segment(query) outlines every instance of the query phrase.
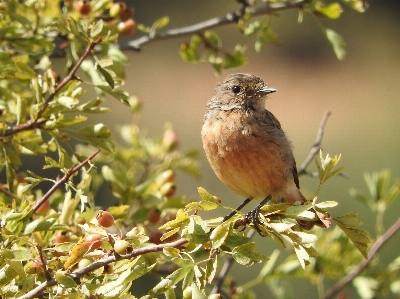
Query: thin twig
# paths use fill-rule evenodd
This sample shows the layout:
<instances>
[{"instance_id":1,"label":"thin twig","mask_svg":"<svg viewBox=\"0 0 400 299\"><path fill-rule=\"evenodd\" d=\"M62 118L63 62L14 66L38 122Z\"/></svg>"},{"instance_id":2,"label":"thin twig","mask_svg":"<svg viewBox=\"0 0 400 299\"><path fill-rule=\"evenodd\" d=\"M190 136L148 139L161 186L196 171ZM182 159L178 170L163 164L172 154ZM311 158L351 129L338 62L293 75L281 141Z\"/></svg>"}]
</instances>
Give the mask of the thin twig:
<instances>
[{"instance_id":1,"label":"thin twig","mask_svg":"<svg viewBox=\"0 0 400 299\"><path fill-rule=\"evenodd\" d=\"M100 37L89 45L83 54L69 73L63 80L60 84L58 84L53 93L49 95L49 96L45 101L38 112L36 117L30 119L24 123L16 125L6 130L0 134L0 138L13 135L23 131L31 130L39 127L47 121L42 119L41 118L46 109L48 108L49 104L67 83L72 80L75 79L75 75L82 63L89 55L95 46L101 42L102 38Z\"/></svg>"},{"instance_id":2,"label":"thin twig","mask_svg":"<svg viewBox=\"0 0 400 299\"><path fill-rule=\"evenodd\" d=\"M236 260L232 257L228 257L225 261L215 282L215 284L210 294L219 294L223 292L222 289L223 283L226 276L228 274L232 267L235 261ZM255 232L255 230L249 231L248 238L252 238Z\"/></svg>"},{"instance_id":3,"label":"thin twig","mask_svg":"<svg viewBox=\"0 0 400 299\"><path fill-rule=\"evenodd\" d=\"M36 246L35 246L42 264L43 271L47 281L53 280L52 279L52 278L47 267L47 262L43 254L43 251L41 246L37 244Z\"/></svg>"},{"instance_id":4,"label":"thin twig","mask_svg":"<svg viewBox=\"0 0 400 299\"><path fill-rule=\"evenodd\" d=\"M323 299L331 299L336 295L356 277L363 271L364 271L374 257L386 242L390 240L395 233L400 230L400 217L382 236L378 238L378 239L375 243L371 248L369 252L368 259L364 260L350 273L341 280L333 287L326 293Z\"/></svg>"},{"instance_id":5,"label":"thin twig","mask_svg":"<svg viewBox=\"0 0 400 299\"><path fill-rule=\"evenodd\" d=\"M307 170L306 169L313 160L315 155L316 155L321 148L321 144L324 132L325 126L329 117L332 113L330 111L326 111L319 126L315 143L313 144L309 153L307 157L301 165L298 171L298 175L301 176L299 175L307 174Z\"/></svg>"},{"instance_id":6,"label":"thin twig","mask_svg":"<svg viewBox=\"0 0 400 299\"><path fill-rule=\"evenodd\" d=\"M108 256L104 258L98 260L94 262L86 267L77 270L67 275L75 280L99 268L122 259L130 259L134 257L153 252L157 252L161 251L165 248L177 248L183 245L189 241L184 239L180 239L173 242L139 248L135 250L131 253L127 255L118 255ZM42 283L29 292L22 296L17 299L29 299L38 297L46 288L56 285L57 283L56 279L52 279Z\"/></svg>"},{"instance_id":7,"label":"thin twig","mask_svg":"<svg viewBox=\"0 0 400 299\"><path fill-rule=\"evenodd\" d=\"M153 32L128 42L126 46L121 46L121 48L126 48L140 51L142 46L155 40L171 38L190 35L224 25L238 22L238 21L245 13L249 13L254 16L269 14L271 13L293 8L300 8L310 1L308 0L296 0L298 1L277 2L273 3L267 2L261 7L256 8L252 7L249 7L245 10L241 9L234 12L228 13L224 16L215 17L198 23L187 26L171 29L161 32Z\"/></svg>"},{"instance_id":8,"label":"thin twig","mask_svg":"<svg viewBox=\"0 0 400 299\"><path fill-rule=\"evenodd\" d=\"M57 180L56 182L37 203L36 205L33 209L33 213L35 213L44 202L49 199L50 196L58 189L69 180L69 179L74 173L78 171L84 166L90 162L100 151L101 150L98 150L95 152L83 161L77 165L70 168L66 174L62 178Z\"/></svg>"}]
</instances>

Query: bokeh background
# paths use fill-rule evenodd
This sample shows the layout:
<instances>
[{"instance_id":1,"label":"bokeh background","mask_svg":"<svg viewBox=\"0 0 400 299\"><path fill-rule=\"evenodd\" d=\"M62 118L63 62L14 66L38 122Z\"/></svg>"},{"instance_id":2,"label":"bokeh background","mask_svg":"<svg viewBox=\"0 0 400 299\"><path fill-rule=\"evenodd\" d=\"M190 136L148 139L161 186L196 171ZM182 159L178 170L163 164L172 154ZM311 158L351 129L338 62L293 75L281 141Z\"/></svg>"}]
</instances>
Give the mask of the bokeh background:
<instances>
[{"instance_id":1,"label":"bokeh background","mask_svg":"<svg viewBox=\"0 0 400 299\"><path fill-rule=\"evenodd\" d=\"M325 39L314 18L306 15L301 25L297 21L298 12L293 10L280 12L272 20L273 28L282 41L279 46L268 44L259 55L254 50L253 39L243 37L233 25L224 26L215 30L222 38L224 47L231 50L236 43L247 44L248 63L241 68L224 71L221 78L217 77L209 64L194 65L183 62L177 52L182 41L188 41L190 37L181 37L153 42L144 46L141 52L125 51L131 62L127 69L126 89L139 97L143 104L140 125L148 130L150 136L156 137L162 134L165 123L169 122L178 133L182 150L197 148L202 151L200 133L205 105L212 94L216 83L228 74L235 72L249 72L257 75L279 91L268 98L267 107L280 121L286 133L293 143L295 156L299 165L305 158L316 137L318 126L325 111L329 110L333 113L326 126L323 142L323 153L333 155L342 154L340 165L345 167L346 177L336 177L326 184L319 200L334 200L339 202L339 207L332 211L334 216L357 210L366 229L373 232L373 214L361 204L350 197L348 190L352 187L367 193L367 188L363 177L364 171L372 172L389 168L394 178L400 178L400 91L400 6L398 1L369 1L369 8L363 15L346 8L339 21L319 20L326 26L340 33L346 41L348 54L344 61L337 61L330 45ZM175 0L135 0L127 3L135 7L135 20L146 25L165 15L170 16L169 28L184 26L222 15L239 7L234 0L205 0L197 1ZM223 203L235 206L244 200L229 190L217 179L203 156L201 162L203 176L201 180L195 180L183 174L178 173L178 192L194 199L198 198L196 188L201 186L222 199ZM127 107L111 99L108 104L112 107L113 113L99 116L99 120L118 131L118 125L131 122L132 115ZM382 251L381 257L388 261L399 255L400 236L396 236ZM296 298L317 298L315 286L301 280L301 288L295 288ZM303 192L312 194L318 183L317 179L302 176L300 180ZM386 215L385 222L386 229L399 217L400 205L398 200ZM245 281L254 271L237 265L232 273L240 281ZM256 289L260 298L267 298L264 285ZM263 250L268 255L274 248L266 241ZM140 37L138 32L132 39Z\"/></svg>"}]
</instances>

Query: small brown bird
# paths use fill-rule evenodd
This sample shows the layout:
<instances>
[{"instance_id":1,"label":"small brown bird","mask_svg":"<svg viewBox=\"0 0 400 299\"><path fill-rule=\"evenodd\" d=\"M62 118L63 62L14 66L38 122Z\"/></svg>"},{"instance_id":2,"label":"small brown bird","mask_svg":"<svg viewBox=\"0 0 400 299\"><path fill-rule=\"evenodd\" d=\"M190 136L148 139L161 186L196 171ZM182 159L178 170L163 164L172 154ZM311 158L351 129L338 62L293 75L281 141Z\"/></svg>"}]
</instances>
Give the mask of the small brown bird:
<instances>
[{"instance_id":1,"label":"small brown bird","mask_svg":"<svg viewBox=\"0 0 400 299\"><path fill-rule=\"evenodd\" d=\"M221 181L239 195L246 197L245 202L236 209L240 209L252 199L265 199L253 212L252 217L254 226L259 231L256 221L258 212L262 205L271 199L278 201L282 199L291 204L303 204L306 200L299 189L299 183L295 161L291 149L291 143L286 137L279 122L273 114L264 108L267 95L277 90L269 87L260 78L252 74L237 73L230 75L223 81L217 85L214 94L207 104L207 110L204 117L204 122L201 133L203 145L207 158L213 170ZM314 224L302 221L298 223L304 228L310 229ZM225 218L232 216L235 212Z\"/></svg>"}]
</instances>

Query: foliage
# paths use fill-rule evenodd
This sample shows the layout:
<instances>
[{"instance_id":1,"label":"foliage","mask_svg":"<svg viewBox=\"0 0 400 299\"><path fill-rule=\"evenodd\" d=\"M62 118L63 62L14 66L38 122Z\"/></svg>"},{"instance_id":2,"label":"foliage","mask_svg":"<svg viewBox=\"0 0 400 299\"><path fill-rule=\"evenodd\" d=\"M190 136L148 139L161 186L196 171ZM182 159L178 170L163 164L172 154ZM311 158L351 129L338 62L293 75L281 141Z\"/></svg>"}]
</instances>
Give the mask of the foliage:
<instances>
[{"instance_id":1,"label":"foliage","mask_svg":"<svg viewBox=\"0 0 400 299\"><path fill-rule=\"evenodd\" d=\"M137 298L131 289L133 281L155 274L160 281L149 287L144 299L162 295L168 298L216 298L209 285L217 286L215 293L224 293L227 298L254 298L251 287L259 283L268 285L272 293L279 298L291 296L283 281L289 276L307 278L323 290L323 278L339 279L368 255L369 236L354 212L338 217L331 217L329 210L338 204L332 201L318 201L317 197L324 183L342 170L337 167L340 157L320 154L316 161L320 183L313 199L300 206L277 203L262 207L258 219L263 236L269 237L288 252L285 258L283 251L278 249L268 256L258 251L257 242L242 228L253 226L240 211L224 222L221 217L209 219L210 211L227 213L233 210L202 188L198 188L200 201L176 195L175 171L179 169L195 177L199 176L197 151L180 152L178 136L169 126L161 139L150 139L134 122L140 112L140 100L123 90L125 55L116 45L119 34L132 34L133 15L133 11L120 3L113 3L109 0L79 1L10 1L0 3L0 75L1 143L0 163L4 181L0 187L0 297L5 298L31 298L47 296L54 298ZM183 59L192 62L207 60L218 73L223 68L240 66L245 62L244 47L236 46L232 54L222 53L221 39L211 30L200 30L179 50ZM389 187L390 174L383 173L366 177L372 198L352 190L353 196L369 206L377 215L377 238L383 234L382 214L399 193L399 184ZM103 103L110 96L132 109L133 124L122 126L120 132L124 144L116 144L109 128L101 123L93 124L88 121L91 114L111 112ZM254 19L260 11L245 1L239 1L243 6L236 21L243 35L256 35L256 47L259 51L267 41L276 41L277 37L271 29L268 16L264 19ZM383 274L374 269L353 281L362 296L387 292L399 294L399 280L388 280L398 275L399 267L396 259ZM233 261L246 267L260 262L264 264L256 278L241 286L233 287L229 276L217 276L221 264ZM325 4L321 1L300 1L302 12L334 19L339 17L342 9L338 3ZM138 25L138 29L155 38L169 22L169 17L162 17L150 26ZM338 225L333 229L305 232L296 221L310 221L327 228L331 220ZM108 186L112 193L106 211L100 211L95 202ZM59 55L66 56L64 77L54 71L52 57ZM339 59L343 52L341 38L329 31L329 38ZM343 1L354 9L362 11L361 1ZM32 157L41 162L43 169L35 169L28 163ZM288 2L281 2L284 8L297 8ZM200 46L205 48L205 58L197 52ZM50 176L48 170L57 170L58 177ZM366 291L362 286L366 280L371 287ZM271 1L270 6L274 9L279 2Z\"/></svg>"}]
</instances>

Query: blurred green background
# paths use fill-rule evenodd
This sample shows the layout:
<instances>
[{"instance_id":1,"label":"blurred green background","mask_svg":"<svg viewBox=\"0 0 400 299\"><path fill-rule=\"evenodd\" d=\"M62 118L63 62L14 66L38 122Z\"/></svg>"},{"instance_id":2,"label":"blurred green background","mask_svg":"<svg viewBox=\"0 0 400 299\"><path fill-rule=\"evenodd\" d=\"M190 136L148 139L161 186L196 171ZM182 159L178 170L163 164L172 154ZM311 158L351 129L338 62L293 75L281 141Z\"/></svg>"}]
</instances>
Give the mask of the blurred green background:
<instances>
[{"instance_id":1,"label":"blurred green background","mask_svg":"<svg viewBox=\"0 0 400 299\"><path fill-rule=\"evenodd\" d=\"M156 41L144 46L141 52L125 51L131 61L127 69L126 90L138 96L143 103L140 125L148 130L150 136L156 137L162 134L165 123L170 122L179 135L181 148L185 150L195 148L202 150L200 133L205 105L212 94L216 83L228 74L236 72L249 72L259 76L279 91L268 98L267 107L280 121L284 130L292 141L298 165L304 160L315 140L318 126L325 111L329 110L333 113L327 124L323 141L324 154L343 155L339 166L345 166L346 177L336 177L326 184L319 200L336 200L340 206L332 211L336 216L353 211L358 211L366 229L373 234L373 216L367 208L350 197L348 190L352 187L367 193L362 173L378 171L387 168L391 169L393 177L400 178L400 103L400 41L399 18L400 6L397 1L370 1L368 10L363 15L346 8L339 21L319 20L326 26L340 33L346 41L348 54L344 61L339 62L335 57L330 45L325 39L314 18L306 15L302 24L297 23L297 10L283 11L272 18L272 26L282 41L280 46L270 44L259 54L254 52L253 39L243 37L233 24L215 30L222 38L224 47L231 50L236 43L247 44L248 63L243 67L223 72L221 79L216 77L209 64L192 65L182 61L178 53L181 42L188 41L190 37ZM203 0L199 1L173 0L134 0L129 4L135 7L135 20L146 25L165 15L169 15L171 20L168 28L184 26L222 15L239 7L234 0ZM196 188L200 185L221 198L224 204L234 206L244 200L229 190L217 179L203 155L201 160L203 176L200 181L178 173L178 193L187 195L192 199L198 199ZM112 107L113 113L99 116L94 121L100 120L116 130L119 124L129 123L132 117L129 109L118 102L110 100L108 104ZM381 258L388 261L399 255L400 236L396 236L381 252ZM308 283L304 282L301 288L295 288L296 298L317 298L315 287L306 287ZM304 194L314 192L318 183L317 179L302 176L300 180ZM400 204L398 199L385 218L386 229L399 217ZM244 277L253 273L254 269L235 266L238 281L245 281ZM262 250L269 255L275 247L267 240L259 240L266 245ZM255 289L261 293L260 298L265 298L265 286ZM132 39L140 37L138 32Z\"/></svg>"}]
</instances>

